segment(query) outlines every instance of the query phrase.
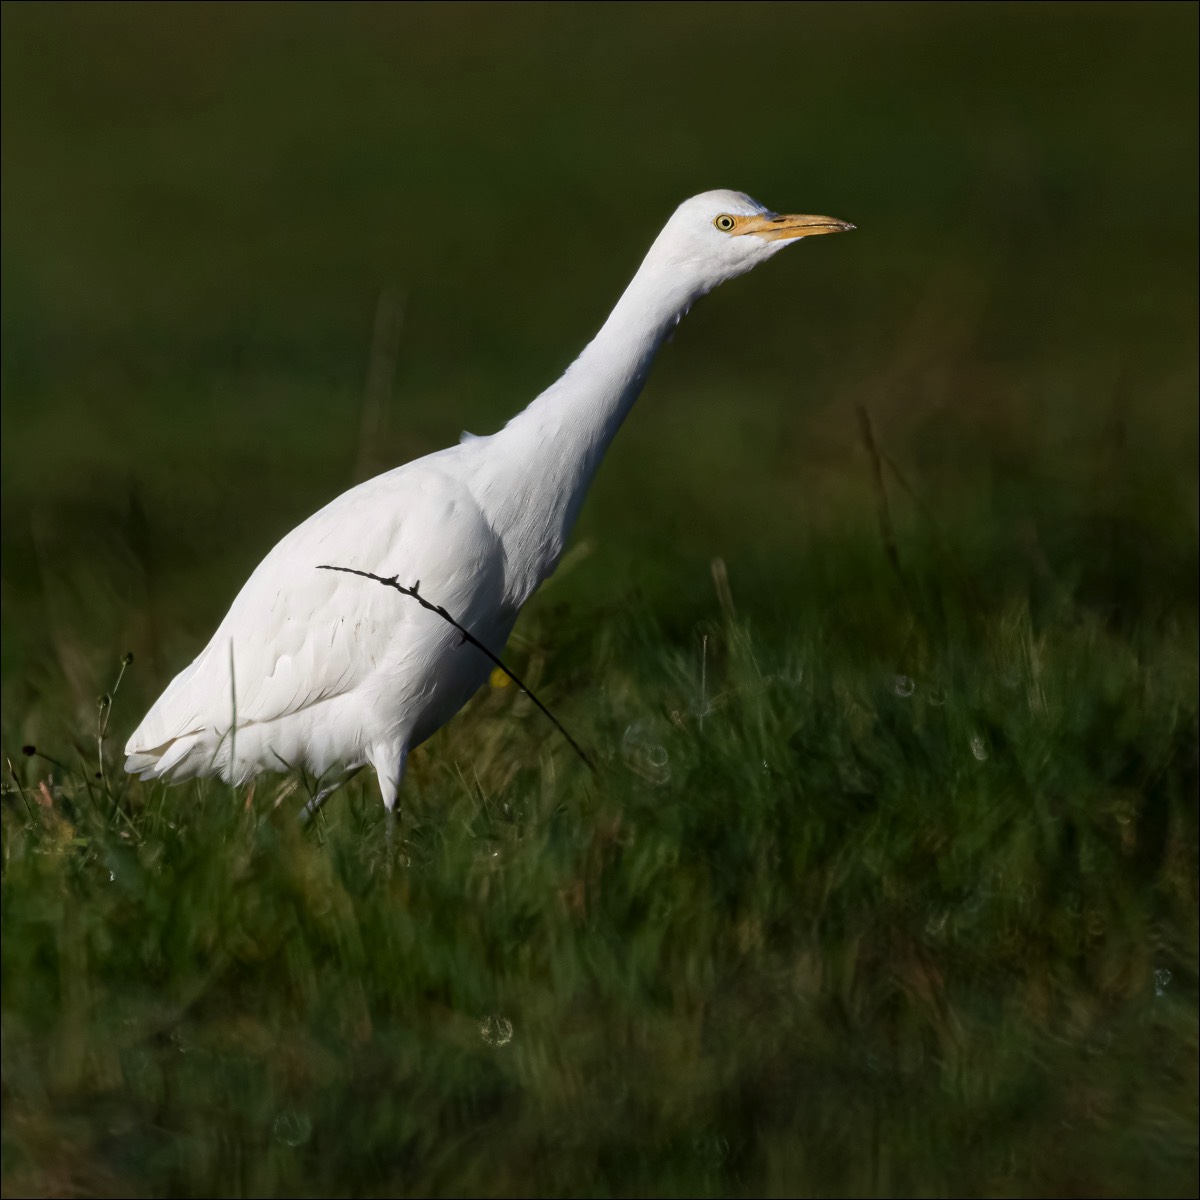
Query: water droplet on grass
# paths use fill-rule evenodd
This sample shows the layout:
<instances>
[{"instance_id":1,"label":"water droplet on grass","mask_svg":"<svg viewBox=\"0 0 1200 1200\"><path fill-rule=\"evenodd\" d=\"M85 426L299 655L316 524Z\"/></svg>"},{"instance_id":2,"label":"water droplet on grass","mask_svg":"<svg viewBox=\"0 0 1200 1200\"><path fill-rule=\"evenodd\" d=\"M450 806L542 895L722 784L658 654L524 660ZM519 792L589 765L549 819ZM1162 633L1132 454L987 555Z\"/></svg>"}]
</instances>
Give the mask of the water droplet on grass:
<instances>
[{"instance_id":1,"label":"water droplet on grass","mask_svg":"<svg viewBox=\"0 0 1200 1200\"><path fill-rule=\"evenodd\" d=\"M481 1035L484 1041L493 1046L498 1047L506 1045L512 1040L513 1027L511 1022L504 1016L488 1016L482 1023L480 1029Z\"/></svg>"},{"instance_id":2,"label":"water droplet on grass","mask_svg":"<svg viewBox=\"0 0 1200 1200\"><path fill-rule=\"evenodd\" d=\"M980 762L986 761L989 758L987 749L982 737L976 735L971 737L970 741L970 745L973 756Z\"/></svg>"},{"instance_id":3,"label":"water droplet on grass","mask_svg":"<svg viewBox=\"0 0 1200 1200\"><path fill-rule=\"evenodd\" d=\"M1164 996L1169 985L1173 977L1171 971L1165 968L1161 968L1154 971L1155 994L1158 997Z\"/></svg>"},{"instance_id":4,"label":"water droplet on grass","mask_svg":"<svg viewBox=\"0 0 1200 1200\"><path fill-rule=\"evenodd\" d=\"M637 774L652 783L659 785L664 784L670 780L669 754L666 747L655 741L641 722L633 722L625 732L622 744L622 756L627 766Z\"/></svg>"},{"instance_id":5,"label":"water droplet on grass","mask_svg":"<svg viewBox=\"0 0 1200 1200\"><path fill-rule=\"evenodd\" d=\"M289 1146L296 1147L305 1143L311 1135L312 1129L311 1120L304 1114L286 1110L278 1115L273 1124L273 1135L277 1141Z\"/></svg>"},{"instance_id":6,"label":"water droplet on grass","mask_svg":"<svg viewBox=\"0 0 1200 1200\"><path fill-rule=\"evenodd\" d=\"M947 695L945 688L936 687L927 691L926 696L927 700L930 705L940 707L946 703Z\"/></svg>"},{"instance_id":7,"label":"water droplet on grass","mask_svg":"<svg viewBox=\"0 0 1200 1200\"><path fill-rule=\"evenodd\" d=\"M898 697L905 698L911 697L915 691L916 685L912 678L901 674L895 676L893 683L893 691Z\"/></svg>"}]
</instances>

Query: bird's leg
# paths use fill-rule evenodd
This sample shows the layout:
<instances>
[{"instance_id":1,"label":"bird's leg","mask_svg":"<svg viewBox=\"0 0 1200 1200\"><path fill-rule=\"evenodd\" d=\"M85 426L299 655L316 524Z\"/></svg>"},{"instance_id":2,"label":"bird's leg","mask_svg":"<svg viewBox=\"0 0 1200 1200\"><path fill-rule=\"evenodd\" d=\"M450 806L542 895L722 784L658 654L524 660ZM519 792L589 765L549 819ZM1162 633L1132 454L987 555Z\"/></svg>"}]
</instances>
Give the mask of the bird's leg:
<instances>
[{"instance_id":1,"label":"bird's leg","mask_svg":"<svg viewBox=\"0 0 1200 1200\"><path fill-rule=\"evenodd\" d=\"M388 862L392 862L398 807L398 797L406 766L407 750L405 746L386 745L377 747L369 757L377 773L381 795L386 811L386 838Z\"/></svg>"},{"instance_id":2,"label":"bird's leg","mask_svg":"<svg viewBox=\"0 0 1200 1200\"><path fill-rule=\"evenodd\" d=\"M364 764L360 764L320 791L305 804L299 815L301 823L307 825L320 809L328 798L337 791L362 769Z\"/></svg>"}]
</instances>

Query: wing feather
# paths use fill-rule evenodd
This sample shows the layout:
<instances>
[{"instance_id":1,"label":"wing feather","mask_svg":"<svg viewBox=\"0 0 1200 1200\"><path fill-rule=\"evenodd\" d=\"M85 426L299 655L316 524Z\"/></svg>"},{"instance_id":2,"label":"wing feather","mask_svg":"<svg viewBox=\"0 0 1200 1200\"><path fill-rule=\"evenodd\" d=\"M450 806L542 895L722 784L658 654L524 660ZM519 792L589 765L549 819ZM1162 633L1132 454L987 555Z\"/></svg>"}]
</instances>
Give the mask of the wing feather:
<instances>
[{"instance_id":1,"label":"wing feather","mask_svg":"<svg viewBox=\"0 0 1200 1200\"><path fill-rule=\"evenodd\" d=\"M421 581L422 590L456 613L468 613L488 563L502 556L500 544L470 493L455 479L422 460L365 483L338 498L283 538L250 576L206 648L170 684L128 741L126 752L139 766L151 755L163 773L187 751L171 745L206 731L216 733L279 719L362 686L383 661L394 661L405 626L428 628L429 615L391 590L357 577L318 569L323 564L351 567L384 575L398 574L402 583Z\"/></svg>"}]
</instances>

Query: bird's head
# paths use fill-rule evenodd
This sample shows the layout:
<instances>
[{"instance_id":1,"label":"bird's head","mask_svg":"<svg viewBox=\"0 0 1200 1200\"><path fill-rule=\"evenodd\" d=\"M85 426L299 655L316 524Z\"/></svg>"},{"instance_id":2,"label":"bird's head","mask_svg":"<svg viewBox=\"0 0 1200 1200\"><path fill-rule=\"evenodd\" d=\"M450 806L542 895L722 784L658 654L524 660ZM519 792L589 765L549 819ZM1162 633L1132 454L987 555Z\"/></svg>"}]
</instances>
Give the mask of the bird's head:
<instances>
[{"instance_id":1,"label":"bird's head","mask_svg":"<svg viewBox=\"0 0 1200 1200\"><path fill-rule=\"evenodd\" d=\"M713 190L693 197L680 204L652 247L651 256L660 269L694 272L698 292L704 292L749 270L791 244L806 237L852 230L856 227L847 222L824 216L775 213L745 194L727 190Z\"/></svg>"}]
</instances>

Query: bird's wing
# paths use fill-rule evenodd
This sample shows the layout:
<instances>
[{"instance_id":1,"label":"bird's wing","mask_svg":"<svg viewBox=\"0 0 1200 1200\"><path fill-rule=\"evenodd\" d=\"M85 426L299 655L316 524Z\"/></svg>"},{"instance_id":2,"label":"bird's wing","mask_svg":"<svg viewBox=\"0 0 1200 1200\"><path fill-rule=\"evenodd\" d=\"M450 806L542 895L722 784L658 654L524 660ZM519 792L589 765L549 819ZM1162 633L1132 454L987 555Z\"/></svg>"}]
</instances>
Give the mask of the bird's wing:
<instances>
[{"instance_id":1,"label":"bird's wing","mask_svg":"<svg viewBox=\"0 0 1200 1200\"><path fill-rule=\"evenodd\" d=\"M494 595L503 572L502 548L473 498L462 484L423 460L348 491L288 534L265 558L246 583L205 650L172 681L127 743L126 754L154 753L177 739L205 729L223 730L276 719L344 693L364 683L387 654L393 662L407 626L417 633L445 623L393 590L354 576L317 569L325 564L393 575L405 586L421 582L421 592L469 625L479 609L481 590Z\"/></svg>"}]
</instances>

